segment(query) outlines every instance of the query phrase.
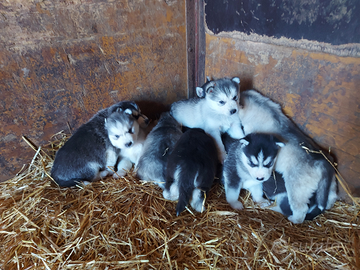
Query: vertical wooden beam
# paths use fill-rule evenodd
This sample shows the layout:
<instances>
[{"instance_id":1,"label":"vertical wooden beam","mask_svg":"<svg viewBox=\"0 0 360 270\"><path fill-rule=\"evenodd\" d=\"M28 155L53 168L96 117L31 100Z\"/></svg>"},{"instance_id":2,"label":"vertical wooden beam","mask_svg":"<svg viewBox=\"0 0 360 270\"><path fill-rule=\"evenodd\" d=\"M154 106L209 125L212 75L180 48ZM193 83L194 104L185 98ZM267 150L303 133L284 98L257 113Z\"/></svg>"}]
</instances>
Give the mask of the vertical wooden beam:
<instances>
[{"instance_id":1,"label":"vertical wooden beam","mask_svg":"<svg viewBox=\"0 0 360 270\"><path fill-rule=\"evenodd\" d=\"M194 97L196 94L195 90L197 86L201 86L205 81L205 53L206 49L205 38L204 15L204 0L186 0L186 21L187 29L186 27L187 35L187 63L188 85L188 97Z\"/></svg>"}]
</instances>

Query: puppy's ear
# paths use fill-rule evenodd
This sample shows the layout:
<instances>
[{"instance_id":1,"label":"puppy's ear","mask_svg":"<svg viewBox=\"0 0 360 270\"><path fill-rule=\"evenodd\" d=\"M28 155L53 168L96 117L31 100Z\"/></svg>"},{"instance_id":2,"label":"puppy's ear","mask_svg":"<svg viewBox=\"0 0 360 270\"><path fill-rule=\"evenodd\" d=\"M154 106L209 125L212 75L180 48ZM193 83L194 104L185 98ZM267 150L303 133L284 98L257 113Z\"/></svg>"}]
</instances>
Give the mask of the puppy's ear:
<instances>
[{"instance_id":1,"label":"puppy's ear","mask_svg":"<svg viewBox=\"0 0 360 270\"><path fill-rule=\"evenodd\" d=\"M140 110L137 104L136 103L131 101L130 103L134 108L136 110L140 112Z\"/></svg>"},{"instance_id":2,"label":"puppy's ear","mask_svg":"<svg viewBox=\"0 0 360 270\"><path fill-rule=\"evenodd\" d=\"M205 92L203 88L201 87L196 87L196 92L198 96L198 97L202 98L205 97Z\"/></svg>"},{"instance_id":3,"label":"puppy's ear","mask_svg":"<svg viewBox=\"0 0 360 270\"><path fill-rule=\"evenodd\" d=\"M273 138L276 145L280 148L284 147L285 145L285 143L276 136L273 137Z\"/></svg>"},{"instance_id":4,"label":"puppy's ear","mask_svg":"<svg viewBox=\"0 0 360 270\"><path fill-rule=\"evenodd\" d=\"M212 81L208 83L207 83L205 87L205 92L207 93L211 93L213 89L216 85L216 82Z\"/></svg>"},{"instance_id":5,"label":"puppy's ear","mask_svg":"<svg viewBox=\"0 0 360 270\"><path fill-rule=\"evenodd\" d=\"M281 142L275 142L276 145L280 148L285 146L285 143Z\"/></svg>"},{"instance_id":6,"label":"puppy's ear","mask_svg":"<svg viewBox=\"0 0 360 270\"><path fill-rule=\"evenodd\" d=\"M240 79L237 77L233 77L231 80L236 83L239 84L240 84Z\"/></svg>"},{"instance_id":7,"label":"puppy's ear","mask_svg":"<svg viewBox=\"0 0 360 270\"><path fill-rule=\"evenodd\" d=\"M208 75L206 78L206 83L210 82L211 80L211 79Z\"/></svg>"},{"instance_id":8,"label":"puppy's ear","mask_svg":"<svg viewBox=\"0 0 360 270\"><path fill-rule=\"evenodd\" d=\"M245 146L249 145L249 141L244 138L242 138L241 140L240 138L240 142L239 140L241 148L245 147Z\"/></svg>"}]
</instances>

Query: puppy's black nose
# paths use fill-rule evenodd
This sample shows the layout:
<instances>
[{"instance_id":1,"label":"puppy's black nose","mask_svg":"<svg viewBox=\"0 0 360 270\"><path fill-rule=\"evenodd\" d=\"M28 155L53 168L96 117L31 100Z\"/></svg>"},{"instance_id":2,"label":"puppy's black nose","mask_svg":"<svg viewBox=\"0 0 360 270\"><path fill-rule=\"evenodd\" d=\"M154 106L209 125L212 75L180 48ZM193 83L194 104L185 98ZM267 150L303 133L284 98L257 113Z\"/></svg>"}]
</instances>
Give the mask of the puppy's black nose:
<instances>
[{"instance_id":1,"label":"puppy's black nose","mask_svg":"<svg viewBox=\"0 0 360 270\"><path fill-rule=\"evenodd\" d=\"M230 111L231 116L232 115L236 113L237 111L238 110L234 109Z\"/></svg>"},{"instance_id":2,"label":"puppy's black nose","mask_svg":"<svg viewBox=\"0 0 360 270\"><path fill-rule=\"evenodd\" d=\"M130 147L133 143L131 142L129 142L125 144L126 147Z\"/></svg>"},{"instance_id":3,"label":"puppy's black nose","mask_svg":"<svg viewBox=\"0 0 360 270\"><path fill-rule=\"evenodd\" d=\"M256 179L260 181L264 180L264 177L259 178L261 177L257 177Z\"/></svg>"}]
</instances>

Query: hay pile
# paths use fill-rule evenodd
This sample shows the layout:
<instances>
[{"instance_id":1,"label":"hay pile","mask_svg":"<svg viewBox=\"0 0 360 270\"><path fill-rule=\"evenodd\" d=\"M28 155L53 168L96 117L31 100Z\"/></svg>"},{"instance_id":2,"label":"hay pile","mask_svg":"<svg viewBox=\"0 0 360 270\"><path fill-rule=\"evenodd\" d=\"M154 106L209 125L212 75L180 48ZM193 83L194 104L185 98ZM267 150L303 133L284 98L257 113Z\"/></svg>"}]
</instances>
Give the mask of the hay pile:
<instances>
[{"instance_id":1,"label":"hay pile","mask_svg":"<svg viewBox=\"0 0 360 270\"><path fill-rule=\"evenodd\" d=\"M359 206L337 202L334 208L312 221L299 225L294 225L280 214L255 207L247 194L243 194L243 202L247 209L240 211L233 211L225 199L223 188L216 184L211 190L206 203L207 210L202 214L185 211L177 218L175 214L175 202L170 202L163 199L161 190L153 184L143 182L130 175L126 178L116 179L109 178L84 187L64 188L57 187L48 176L52 164L54 152L65 142L66 136L62 133L58 133L54 142L42 149L36 149L36 154L31 164L14 178L1 184L0 207L0 269L209 269L355 269L360 267L360 225Z\"/></svg>"}]
</instances>

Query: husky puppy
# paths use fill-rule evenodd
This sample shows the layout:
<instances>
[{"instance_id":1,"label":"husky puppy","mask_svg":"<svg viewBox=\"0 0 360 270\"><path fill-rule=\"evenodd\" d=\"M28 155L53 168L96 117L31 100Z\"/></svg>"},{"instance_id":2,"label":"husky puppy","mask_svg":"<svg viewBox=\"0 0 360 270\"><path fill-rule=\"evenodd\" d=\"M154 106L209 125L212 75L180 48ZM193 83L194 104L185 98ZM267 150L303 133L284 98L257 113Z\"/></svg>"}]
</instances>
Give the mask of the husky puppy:
<instances>
[{"instance_id":1,"label":"husky puppy","mask_svg":"<svg viewBox=\"0 0 360 270\"><path fill-rule=\"evenodd\" d=\"M51 176L60 186L67 187L72 186L85 181L95 181L114 173L109 167L116 167L121 149L125 149L130 148L133 144L139 131L139 121L141 125L146 126L147 118L141 114L138 106L133 102L120 102L100 111L91 118L87 123L83 124L57 152L55 158L51 171Z\"/></svg>"},{"instance_id":2,"label":"husky puppy","mask_svg":"<svg viewBox=\"0 0 360 270\"><path fill-rule=\"evenodd\" d=\"M190 201L192 208L199 212L203 211L204 194L208 192L212 185L214 180L218 160L217 155L217 151L215 143L212 137L208 136L202 129L194 128L196 129L189 129L184 133L176 144L174 149L168 158L167 167L167 175L165 188L163 192L164 198L170 200L178 200L176 211L178 216L185 208Z\"/></svg>"},{"instance_id":3,"label":"husky puppy","mask_svg":"<svg viewBox=\"0 0 360 270\"><path fill-rule=\"evenodd\" d=\"M243 209L243 205L238 199L240 192L242 188L246 189L250 191L254 202L264 205L268 205L268 201L263 196L263 183L269 179L272 173L279 149L285 145L271 134L252 133L243 138L232 143L228 148L228 155L224 162L222 179L225 189L226 199L232 208L240 210Z\"/></svg>"},{"instance_id":4,"label":"husky puppy","mask_svg":"<svg viewBox=\"0 0 360 270\"><path fill-rule=\"evenodd\" d=\"M216 144L218 149L219 161L223 162L226 156L225 150L221 140L221 133L227 132L232 138L241 139L244 135L241 126L240 119L238 114L239 106L238 102L239 94L239 87L240 79L236 77L230 79L226 78L210 81L209 80L201 87L197 87L196 90L198 97L179 101L172 104L171 109L172 116L182 125L191 128L201 128L209 135L214 138Z\"/></svg>"},{"instance_id":5,"label":"husky puppy","mask_svg":"<svg viewBox=\"0 0 360 270\"><path fill-rule=\"evenodd\" d=\"M156 125L151 131L146 138L144 144L142 153L136 168L137 176L141 179L148 181L152 181L163 189L164 189L166 180L166 164L168 157L174 148L176 142L180 139L182 132L180 124L171 116L169 112L164 112Z\"/></svg>"},{"instance_id":6,"label":"husky puppy","mask_svg":"<svg viewBox=\"0 0 360 270\"><path fill-rule=\"evenodd\" d=\"M292 211L290 206L283 175L275 171L267 181L263 182L263 190L266 197L271 200L275 201L275 205L268 207L274 211L279 212L288 217L292 215ZM334 178L331 182L320 183L320 188L312 196L309 201L309 208L304 220L313 220L317 216L324 212L325 209L320 209L318 200L316 199L320 196L326 198L323 200L327 201L326 209L329 209L332 207L334 201L336 201L337 195L337 183ZM326 180L325 178L320 181Z\"/></svg>"},{"instance_id":7,"label":"husky puppy","mask_svg":"<svg viewBox=\"0 0 360 270\"><path fill-rule=\"evenodd\" d=\"M279 104L274 102L268 98L253 90L248 90L241 93L240 107L239 114L245 135L256 132L270 133L279 135L286 141L286 145L280 149L275 167L276 172L282 174L287 192L289 204L293 213L287 218L294 223L302 223L309 211L309 204L311 198L315 192L318 206L321 211L333 204L337 200L332 195L330 199L322 195L328 193L327 191L317 192L316 191L326 187L335 180L335 172L330 163L319 153L313 153L310 151L317 151L321 148L316 145L314 141L301 132L299 128L287 117L283 113Z\"/></svg>"}]
</instances>

